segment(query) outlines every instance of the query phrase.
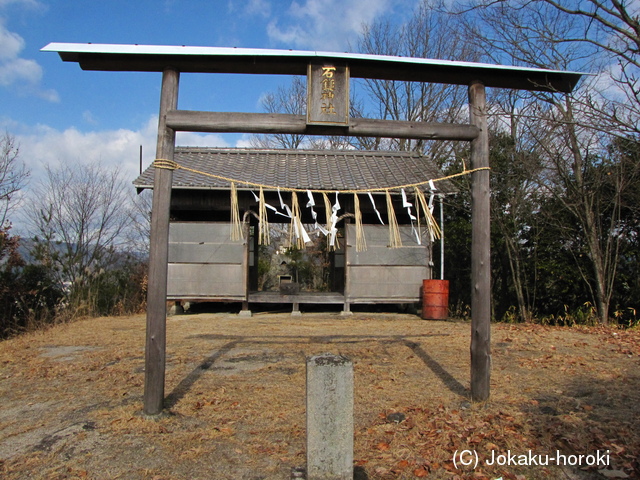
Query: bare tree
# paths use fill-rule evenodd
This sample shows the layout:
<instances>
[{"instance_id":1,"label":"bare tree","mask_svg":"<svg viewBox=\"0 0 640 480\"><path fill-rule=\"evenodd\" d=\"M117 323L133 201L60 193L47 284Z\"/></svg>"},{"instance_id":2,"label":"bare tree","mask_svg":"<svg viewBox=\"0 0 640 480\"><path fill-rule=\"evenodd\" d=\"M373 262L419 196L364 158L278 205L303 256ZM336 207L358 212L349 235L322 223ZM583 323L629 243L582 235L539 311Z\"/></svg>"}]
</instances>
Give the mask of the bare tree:
<instances>
[{"instance_id":1,"label":"bare tree","mask_svg":"<svg viewBox=\"0 0 640 480\"><path fill-rule=\"evenodd\" d=\"M131 216L131 224L126 233L126 237L129 248L138 254L146 257L149 249L149 245L151 222L152 198L152 191L145 190L136 195L132 193L129 198L131 206L130 214Z\"/></svg>"},{"instance_id":2,"label":"bare tree","mask_svg":"<svg viewBox=\"0 0 640 480\"><path fill-rule=\"evenodd\" d=\"M588 0L577 2L570 0L516 0L508 2L493 0L484 0L457 7L453 11L465 18L465 31L473 30L492 45L491 52L498 57L505 55L513 60L539 66L553 67L558 66L554 58L549 58L549 50L536 50L537 60L532 59L530 47L532 39L538 39L541 43L554 44L553 52L566 52L576 67L575 52L581 52L584 60L579 66L580 70L594 73L598 75L589 93L580 99L583 118L574 119L580 121L587 118L591 128L597 127L612 134L624 136L640 134L640 8L636 2L629 0ZM514 17L519 18L519 24L512 21Z\"/></svg>"},{"instance_id":3,"label":"bare tree","mask_svg":"<svg viewBox=\"0 0 640 480\"><path fill-rule=\"evenodd\" d=\"M457 30L454 17L434 11L431 2L425 1L419 7L409 21L400 25L393 24L386 19L366 26L357 47L361 52L374 54L450 60L478 60L479 54L473 44L466 43ZM467 93L464 87L445 84L372 80L365 80L365 88L378 111L373 113L374 117L394 120L434 122L455 122L466 117ZM426 142L422 140L395 139L378 143L378 148L421 151L436 156L443 156L445 151L452 146L447 142Z\"/></svg>"},{"instance_id":4,"label":"bare tree","mask_svg":"<svg viewBox=\"0 0 640 480\"><path fill-rule=\"evenodd\" d=\"M504 292L512 288L516 298L518 315L522 321L531 321L533 316L533 286L528 283L529 273L529 258L535 249L535 242L530 242L527 226L531 224L536 197L539 191L537 181L542 165L536 151L523 148L509 132L493 132L491 138L491 147L492 187L491 207L492 227L495 234L494 241L499 252L498 263L509 266L501 269L504 276L510 274L510 282L501 282ZM511 307L512 303L502 304L503 308Z\"/></svg>"},{"instance_id":5,"label":"bare tree","mask_svg":"<svg viewBox=\"0 0 640 480\"><path fill-rule=\"evenodd\" d=\"M576 3L565 0L543 0L560 13L577 20L576 34L569 34L561 41L573 45L580 44L595 47L608 61L602 63L602 74L611 80L598 90L599 97L606 99L605 108L599 108L597 118L606 118L611 127L621 130L623 134L640 134L639 120L640 116L640 7L637 2L626 0L588 0ZM528 6L533 2L528 1L524 4ZM589 97L588 102L593 103L593 99Z\"/></svg>"},{"instance_id":6,"label":"bare tree","mask_svg":"<svg viewBox=\"0 0 640 480\"><path fill-rule=\"evenodd\" d=\"M296 115L306 115L306 84L302 77L292 77L290 86L280 86L275 93L270 93L265 96L261 102L264 109L267 113L282 113ZM284 149L295 149L299 148L304 144L306 137L300 134L274 134L272 135L256 135L251 137L251 145L257 148Z\"/></svg>"},{"instance_id":7,"label":"bare tree","mask_svg":"<svg viewBox=\"0 0 640 480\"><path fill-rule=\"evenodd\" d=\"M63 165L56 169L46 168L46 178L34 189L28 214L33 234L37 243L39 260L55 269L61 283L70 282L72 286L84 287L103 270L112 266L117 259L118 248L125 243L124 233L131 220L125 189L128 187L117 168L109 170L97 163L86 165Z\"/></svg>"},{"instance_id":8,"label":"bare tree","mask_svg":"<svg viewBox=\"0 0 640 480\"><path fill-rule=\"evenodd\" d=\"M556 230L565 235L568 242L579 237L584 243L584 249L591 271L584 271L578 258L583 250L578 243L569 251L576 257L576 264L586 285L590 289L601 323L608 323L610 303L614 288L619 255L620 239L617 230L621 220L620 209L623 196L632 185L628 181L624 170L614 163L609 166L606 177L602 177L604 149L600 148L597 132L579 127L573 119L576 112L570 98L566 98L564 104L559 102L554 109L547 112L546 126L535 131L539 139L540 150L544 152L547 164L544 176L539 179L539 187L552 196L573 221L567 224L556 224L560 217L552 214L545 220L556 226ZM616 194L605 199L601 194L603 187L614 178Z\"/></svg>"},{"instance_id":9,"label":"bare tree","mask_svg":"<svg viewBox=\"0 0 640 480\"><path fill-rule=\"evenodd\" d=\"M19 158L19 147L16 142L14 137L6 132L0 139L0 227L4 226L8 219L8 216L15 204L16 195L26 184L30 174Z\"/></svg>"},{"instance_id":10,"label":"bare tree","mask_svg":"<svg viewBox=\"0 0 640 480\"><path fill-rule=\"evenodd\" d=\"M615 233L620 220L619 211L620 199L628 185L621 170L612 166L608 175L616 175L619 194L608 198L606 206L598 193L605 183L597 174L615 135L621 136L638 129L637 106L629 105L622 114L615 96L601 94L599 79L586 79L574 94L561 96L554 93L534 93L521 95L509 106L500 96L493 98L501 107L493 113L514 112L518 117L518 136L526 138L544 165L537 179L538 188L554 199L566 215L553 215L546 219L559 232L566 234L567 242L576 238L584 239L584 247L575 246L576 264L597 308L599 321L605 324L608 320L611 300L619 257L619 236ZM637 85L632 72L637 66L637 53L633 53L634 20L624 18L625 3L587 1L579 4L590 5L588 12L564 8L569 3L546 0L542 2L519 1L511 2L485 2L457 13L470 41L482 46L490 59L502 63L567 70L602 71L611 67L611 54L624 60L624 77L612 78L613 82L624 90L628 101L637 96ZM617 5L621 18L606 17L607 5ZM583 259L579 257L582 247L591 271L582 270ZM559 225L559 219L570 220L569 224ZM614 30L620 36L616 41L612 36ZM606 209L611 215L602 216ZM626 30L620 22L627 22Z\"/></svg>"}]
</instances>

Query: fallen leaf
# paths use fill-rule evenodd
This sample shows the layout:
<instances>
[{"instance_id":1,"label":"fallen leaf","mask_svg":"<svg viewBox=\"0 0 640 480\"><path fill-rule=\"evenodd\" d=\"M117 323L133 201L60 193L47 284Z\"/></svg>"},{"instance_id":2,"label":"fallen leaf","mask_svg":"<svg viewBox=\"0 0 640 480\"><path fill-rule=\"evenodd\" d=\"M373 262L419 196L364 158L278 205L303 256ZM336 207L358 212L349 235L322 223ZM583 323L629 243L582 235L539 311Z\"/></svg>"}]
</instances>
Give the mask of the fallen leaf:
<instances>
[{"instance_id":1,"label":"fallen leaf","mask_svg":"<svg viewBox=\"0 0 640 480\"><path fill-rule=\"evenodd\" d=\"M214 430L216 430L222 433L228 434L232 434L234 430L228 427L214 427Z\"/></svg>"},{"instance_id":2,"label":"fallen leaf","mask_svg":"<svg viewBox=\"0 0 640 480\"><path fill-rule=\"evenodd\" d=\"M421 478L421 477L425 477L428 475L428 471L423 467L421 467L414 470L414 476Z\"/></svg>"}]
</instances>

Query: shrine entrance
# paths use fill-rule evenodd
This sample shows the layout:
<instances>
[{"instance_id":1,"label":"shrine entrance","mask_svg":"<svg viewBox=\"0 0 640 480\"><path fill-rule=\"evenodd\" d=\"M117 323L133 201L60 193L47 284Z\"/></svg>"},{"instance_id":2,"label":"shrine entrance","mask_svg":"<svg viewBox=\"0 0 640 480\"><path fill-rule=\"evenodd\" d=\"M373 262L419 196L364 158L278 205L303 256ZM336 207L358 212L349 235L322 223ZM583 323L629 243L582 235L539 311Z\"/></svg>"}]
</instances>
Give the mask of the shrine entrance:
<instances>
[{"instance_id":1,"label":"shrine entrance","mask_svg":"<svg viewBox=\"0 0 640 480\"><path fill-rule=\"evenodd\" d=\"M176 131L302 134L307 135L336 135L470 141L470 170L460 173L471 175L472 216L471 315L471 396L474 401L483 401L489 398L491 360L490 337L491 300L490 279L490 224L489 147L487 121L486 87L506 88L552 92L571 92L581 77L580 73L464 62L343 53L203 47L178 47L131 45L67 44L52 43L42 50L59 53L63 61L77 62L85 70L163 72L154 183L151 232L145 370L144 413L155 416L163 411L166 349L166 311L170 213L173 173L182 166L174 160ZM306 75L308 80L307 115L198 112L177 109L180 72ZM349 118L349 81L352 77L388 80L444 83L468 86L469 124L443 124ZM386 196L390 199L390 190L421 186L420 184L386 186ZM267 213L261 209L259 225L266 226ZM229 183L246 182L244 178L233 178ZM265 229L261 227L259 234L263 242ZM356 199L362 192L350 190ZM262 209L267 202L258 199ZM309 186L299 186L304 192Z\"/></svg>"}]
</instances>

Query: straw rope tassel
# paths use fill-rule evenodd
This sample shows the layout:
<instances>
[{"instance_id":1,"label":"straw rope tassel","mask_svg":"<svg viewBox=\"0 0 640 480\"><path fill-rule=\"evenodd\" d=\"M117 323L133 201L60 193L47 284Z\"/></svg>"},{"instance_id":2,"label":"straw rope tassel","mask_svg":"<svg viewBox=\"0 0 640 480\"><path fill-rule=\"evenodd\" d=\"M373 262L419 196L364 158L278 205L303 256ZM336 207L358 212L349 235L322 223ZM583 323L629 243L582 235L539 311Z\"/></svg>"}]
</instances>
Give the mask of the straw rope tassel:
<instances>
[{"instance_id":1,"label":"straw rope tassel","mask_svg":"<svg viewBox=\"0 0 640 480\"><path fill-rule=\"evenodd\" d=\"M265 202L263 189L264 188L260 187L259 196L259 245L269 245L270 243L269 227L268 220L266 204Z\"/></svg>"},{"instance_id":2,"label":"straw rope tassel","mask_svg":"<svg viewBox=\"0 0 640 480\"><path fill-rule=\"evenodd\" d=\"M386 197L387 211L389 227L389 247L393 248L397 248L402 247L402 243L399 229L395 213L391 196L389 190L386 190Z\"/></svg>"},{"instance_id":3,"label":"straw rope tassel","mask_svg":"<svg viewBox=\"0 0 640 480\"><path fill-rule=\"evenodd\" d=\"M292 214L291 217L291 225L289 235L289 244L293 246L295 240L295 246L299 249L304 248L305 244L301 229L303 228L300 217L301 217L298 199L296 192L292 192L291 199L292 204L291 207Z\"/></svg>"},{"instance_id":4,"label":"straw rope tassel","mask_svg":"<svg viewBox=\"0 0 640 480\"><path fill-rule=\"evenodd\" d=\"M437 222L433 216L430 209L428 208L428 204L423 192L417 187L414 187L415 195L419 201L417 203L421 206L424 213L427 228L429 232L431 240L435 239L439 239L441 235L441 231L439 226ZM418 220L420 217L419 212L418 214Z\"/></svg>"},{"instance_id":5,"label":"straw rope tassel","mask_svg":"<svg viewBox=\"0 0 640 480\"><path fill-rule=\"evenodd\" d=\"M354 204L355 216L356 238L356 251L359 252L366 251L367 249L366 241L364 233L364 229L362 223L362 214L361 214L359 198L357 193L354 193Z\"/></svg>"},{"instance_id":6,"label":"straw rope tassel","mask_svg":"<svg viewBox=\"0 0 640 480\"><path fill-rule=\"evenodd\" d=\"M243 240L243 230L240 221L239 208L236 185L233 181L231 184L231 240L234 241Z\"/></svg>"},{"instance_id":7,"label":"straw rope tassel","mask_svg":"<svg viewBox=\"0 0 640 480\"><path fill-rule=\"evenodd\" d=\"M326 225L325 227L328 232L331 228L331 218L332 206L327 194L328 193L322 192L324 204L326 220ZM328 244L328 250L330 251L335 250L335 245ZM327 235L327 241L329 244L329 235Z\"/></svg>"}]
</instances>

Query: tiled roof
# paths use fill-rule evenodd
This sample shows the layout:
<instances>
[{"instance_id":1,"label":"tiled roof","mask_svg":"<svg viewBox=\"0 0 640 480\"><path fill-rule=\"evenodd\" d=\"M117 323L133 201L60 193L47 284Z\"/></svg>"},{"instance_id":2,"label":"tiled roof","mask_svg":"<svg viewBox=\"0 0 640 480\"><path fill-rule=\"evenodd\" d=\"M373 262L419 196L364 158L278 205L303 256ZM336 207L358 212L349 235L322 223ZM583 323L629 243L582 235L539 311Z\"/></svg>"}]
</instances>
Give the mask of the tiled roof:
<instances>
[{"instance_id":1,"label":"tiled roof","mask_svg":"<svg viewBox=\"0 0 640 480\"><path fill-rule=\"evenodd\" d=\"M240 149L220 149L185 147L177 147L173 158L179 165L203 172L237 180L237 189L243 189L242 181L282 188L297 188L313 190L360 190L388 188L418 183L444 177L443 173L425 156L411 152L367 151L331 151ZM230 182L181 169L174 170L173 189L228 189ZM154 168L150 167L133 182L137 188L153 188ZM444 194L458 191L449 180L436 182L437 189ZM429 186L425 185L422 189L429 191Z\"/></svg>"}]
</instances>

